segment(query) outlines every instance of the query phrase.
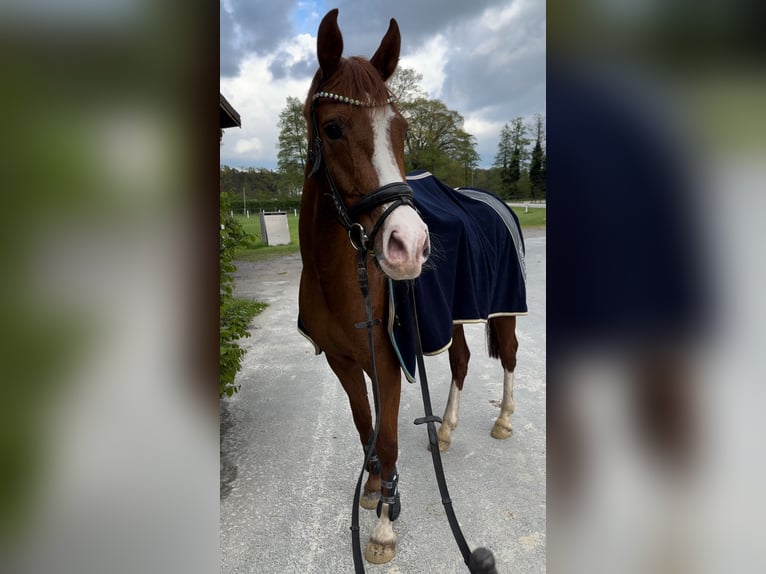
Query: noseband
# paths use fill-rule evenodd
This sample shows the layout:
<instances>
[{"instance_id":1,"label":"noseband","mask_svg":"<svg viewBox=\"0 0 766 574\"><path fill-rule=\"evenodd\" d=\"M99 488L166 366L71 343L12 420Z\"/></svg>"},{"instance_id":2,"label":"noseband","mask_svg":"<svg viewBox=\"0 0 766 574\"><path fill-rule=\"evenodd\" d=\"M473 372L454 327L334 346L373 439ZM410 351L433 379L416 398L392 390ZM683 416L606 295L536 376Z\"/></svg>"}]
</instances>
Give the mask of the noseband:
<instances>
[{"instance_id":1,"label":"noseband","mask_svg":"<svg viewBox=\"0 0 766 574\"><path fill-rule=\"evenodd\" d=\"M313 95L311 107L311 118L313 129L313 140L308 156L313 165L308 177L313 177L320 169L324 172L330 191L328 195L333 202L341 224L346 229L352 246L358 251L368 251L374 253L374 245L377 234L385 221L397 207L408 205L414 208L414 193L410 186L403 182L390 183L378 188L367 194L354 204L347 208L322 157L323 144L319 132L315 107L318 99L324 98L354 106L371 108L380 105L388 105L394 101L394 96L389 96L384 104L365 102L331 93L320 91ZM385 204L390 204L375 223L369 235L358 220L359 216Z\"/></svg>"}]
</instances>

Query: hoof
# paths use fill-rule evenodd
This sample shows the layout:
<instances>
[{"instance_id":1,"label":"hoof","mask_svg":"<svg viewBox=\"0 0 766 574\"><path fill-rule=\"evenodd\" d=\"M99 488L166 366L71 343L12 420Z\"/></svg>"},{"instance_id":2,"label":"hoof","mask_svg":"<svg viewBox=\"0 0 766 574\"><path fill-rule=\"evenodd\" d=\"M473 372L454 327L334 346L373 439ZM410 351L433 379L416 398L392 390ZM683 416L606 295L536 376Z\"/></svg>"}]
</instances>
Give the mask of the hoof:
<instances>
[{"instance_id":1,"label":"hoof","mask_svg":"<svg viewBox=\"0 0 766 574\"><path fill-rule=\"evenodd\" d=\"M444 452L448 451L450 447L451 441L446 441L442 439L438 439L439 450L440 452ZM427 450L430 452L431 451L431 447L430 442L427 446Z\"/></svg>"},{"instance_id":2,"label":"hoof","mask_svg":"<svg viewBox=\"0 0 766 574\"><path fill-rule=\"evenodd\" d=\"M453 429L454 431L455 426L448 426L446 424L442 424L437 432L438 443L440 452L445 452L449 449L451 442L451 433Z\"/></svg>"},{"instance_id":3,"label":"hoof","mask_svg":"<svg viewBox=\"0 0 766 574\"><path fill-rule=\"evenodd\" d=\"M360 498L360 505L361 507L369 510L378 508L377 507L380 496L380 491L375 491L369 492L364 489L362 495Z\"/></svg>"},{"instance_id":4,"label":"hoof","mask_svg":"<svg viewBox=\"0 0 766 574\"><path fill-rule=\"evenodd\" d=\"M513 431L509 423L501 423L500 421L496 421L491 432L491 436L496 439L506 439L512 436Z\"/></svg>"},{"instance_id":5,"label":"hoof","mask_svg":"<svg viewBox=\"0 0 766 574\"><path fill-rule=\"evenodd\" d=\"M386 563L392 560L396 553L396 542L386 544L370 541L367 545L364 552L364 556L367 561L374 564L381 564Z\"/></svg>"}]
</instances>

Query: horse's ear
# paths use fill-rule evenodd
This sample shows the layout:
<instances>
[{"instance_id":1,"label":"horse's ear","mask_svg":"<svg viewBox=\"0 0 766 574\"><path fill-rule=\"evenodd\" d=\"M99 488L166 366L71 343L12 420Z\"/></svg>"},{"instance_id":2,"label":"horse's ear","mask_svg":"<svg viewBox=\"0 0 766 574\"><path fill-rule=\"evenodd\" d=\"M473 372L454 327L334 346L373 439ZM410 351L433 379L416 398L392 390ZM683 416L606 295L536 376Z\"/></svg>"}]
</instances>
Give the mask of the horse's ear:
<instances>
[{"instance_id":1,"label":"horse's ear","mask_svg":"<svg viewBox=\"0 0 766 574\"><path fill-rule=\"evenodd\" d=\"M384 81L387 81L393 74L397 67L400 53L401 38L399 28L396 20L392 18L388 29L379 47L373 56L370 61L379 72Z\"/></svg>"},{"instance_id":2,"label":"horse's ear","mask_svg":"<svg viewBox=\"0 0 766 574\"><path fill-rule=\"evenodd\" d=\"M317 53L319 64L323 74L323 80L327 80L337 69L343 52L343 41L341 33L337 24L338 10L337 8L327 13L320 24L318 31L317 44Z\"/></svg>"}]
</instances>

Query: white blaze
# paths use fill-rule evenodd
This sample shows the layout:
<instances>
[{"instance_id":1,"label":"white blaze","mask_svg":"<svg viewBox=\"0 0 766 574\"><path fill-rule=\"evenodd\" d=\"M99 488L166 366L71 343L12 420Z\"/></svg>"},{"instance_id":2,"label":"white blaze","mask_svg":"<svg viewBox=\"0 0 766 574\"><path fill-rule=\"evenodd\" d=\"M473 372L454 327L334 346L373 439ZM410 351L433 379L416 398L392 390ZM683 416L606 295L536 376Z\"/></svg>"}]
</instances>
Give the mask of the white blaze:
<instances>
[{"instance_id":1,"label":"white blaze","mask_svg":"<svg viewBox=\"0 0 766 574\"><path fill-rule=\"evenodd\" d=\"M390 105L370 109L373 137L373 152L372 163L378 177L378 186L381 187L390 183L403 181L402 179L392 146L390 134L390 125L395 113Z\"/></svg>"},{"instance_id":2,"label":"white blaze","mask_svg":"<svg viewBox=\"0 0 766 574\"><path fill-rule=\"evenodd\" d=\"M382 226L382 248L378 256L378 260L384 272L394 280L410 279L419 275L423 261L427 256L423 252L427 244L427 228L415 210L408 205L394 210ZM378 187L397 182L403 182L392 144L391 135L391 125L396 113L390 105L371 109L370 116L373 135L373 146L372 165L378 179ZM387 203L383 208L388 209Z\"/></svg>"}]
</instances>

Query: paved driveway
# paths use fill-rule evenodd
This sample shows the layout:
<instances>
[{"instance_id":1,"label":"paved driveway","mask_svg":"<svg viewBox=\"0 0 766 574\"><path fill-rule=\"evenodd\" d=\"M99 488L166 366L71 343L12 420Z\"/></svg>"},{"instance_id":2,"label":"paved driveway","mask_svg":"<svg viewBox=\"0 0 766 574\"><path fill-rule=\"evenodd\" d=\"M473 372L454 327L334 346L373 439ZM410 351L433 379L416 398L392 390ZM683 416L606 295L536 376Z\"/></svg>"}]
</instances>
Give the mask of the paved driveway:
<instances>
[{"instance_id":1,"label":"paved driveway","mask_svg":"<svg viewBox=\"0 0 766 574\"><path fill-rule=\"evenodd\" d=\"M267 302L270 306L253 321L237 395L221 402L221 572L272 574L353 572L350 530L352 497L363 456L345 394L323 358L314 356L312 346L295 330L300 259L297 254L266 262L239 264L237 294ZM516 413L512 416L514 435L502 442L489 437L502 393L502 372L499 362L486 358L483 325L465 326L472 357L461 405L461 417L449 452L442 456L454 508L470 547L487 546L495 552L499 573L536 573L545 572L545 232L533 231L526 235L529 315L518 320L519 353L515 382ZM388 565L366 565L367 573L432 574L467 572L443 511L431 464L425 427L411 424L423 411L419 387L403 382L400 416L399 461L402 512L394 527L399 537L398 554ZM441 416L449 389L449 368L446 353L426 359L434 411ZM359 509L363 546L375 521L375 512Z\"/></svg>"}]
</instances>

